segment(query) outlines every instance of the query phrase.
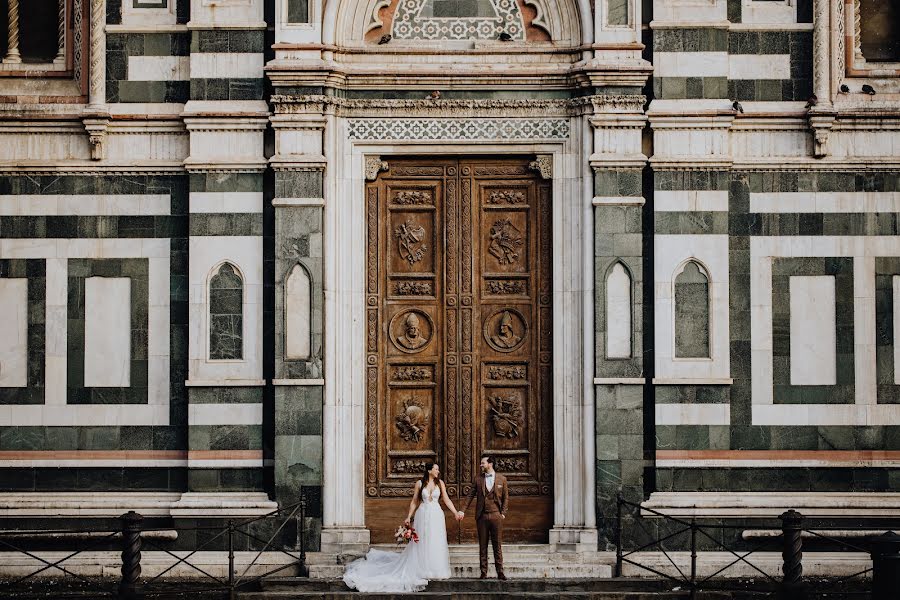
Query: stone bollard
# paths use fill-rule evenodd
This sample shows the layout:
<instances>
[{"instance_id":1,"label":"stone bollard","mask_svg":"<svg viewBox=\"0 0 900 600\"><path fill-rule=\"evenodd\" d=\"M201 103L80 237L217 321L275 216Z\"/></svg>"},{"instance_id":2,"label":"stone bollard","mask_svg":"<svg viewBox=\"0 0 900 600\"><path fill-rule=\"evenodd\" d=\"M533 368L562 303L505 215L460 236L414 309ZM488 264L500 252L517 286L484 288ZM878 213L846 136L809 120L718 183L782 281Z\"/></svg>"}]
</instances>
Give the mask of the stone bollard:
<instances>
[{"instance_id":1,"label":"stone bollard","mask_svg":"<svg viewBox=\"0 0 900 600\"><path fill-rule=\"evenodd\" d=\"M895 600L900 589L900 536L893 531L889 531L873 539L871 554L873 566L872 600Z\"/></svg>"},{"instance_id":2,"label":"stone bollard","mask_svg":"<svg viewBox=\"0 0 900 600\"><path fill-rule=\"evenodd\" d=\"M141 573L141 525L143 517L134 511L130 511L121 516L122 524L122 564L121 571L122 575L119 588L120 598L130 600L137 598L137 583Z\"/></svg>"},{"instance_id":3,"label":"stone bollard","mask_svg":"<svg viewBox=\"0 0 900 600\"><path fill-rule=\"evenodd\" d=\"M788 510L779 517L782 522L782 535L783 579L779 589L778 598L782 600L806 600L806 591L802 581L802 525L803 517L798 511Z\"/></svg>"}]
</instances>

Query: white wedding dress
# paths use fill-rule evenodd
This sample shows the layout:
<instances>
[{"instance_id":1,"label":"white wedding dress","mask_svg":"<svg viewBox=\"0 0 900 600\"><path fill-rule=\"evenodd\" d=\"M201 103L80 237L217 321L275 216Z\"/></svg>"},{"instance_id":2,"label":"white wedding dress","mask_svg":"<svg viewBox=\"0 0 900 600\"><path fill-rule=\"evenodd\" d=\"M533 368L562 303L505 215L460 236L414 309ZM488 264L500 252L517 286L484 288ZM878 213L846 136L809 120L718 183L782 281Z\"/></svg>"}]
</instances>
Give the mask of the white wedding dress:
<instances>
[{"instance_id":1,"label":"white wedding dress","mask_svg":"<svg viewBox=\"0 0 900 600\"><path fill-rule=\"evenodd\" d=\"M355 561L347 567L343 579L347 586L362 592L402 593L425 590L429 579L450 579L449 553L444 512L439 505L440 489L436 485L430 493L424 488L421 493L421 502L415 513L413 524L419 538L418 542L409 542L401 553L371 548L366 557Z\"/></svg>"}]
</instances>

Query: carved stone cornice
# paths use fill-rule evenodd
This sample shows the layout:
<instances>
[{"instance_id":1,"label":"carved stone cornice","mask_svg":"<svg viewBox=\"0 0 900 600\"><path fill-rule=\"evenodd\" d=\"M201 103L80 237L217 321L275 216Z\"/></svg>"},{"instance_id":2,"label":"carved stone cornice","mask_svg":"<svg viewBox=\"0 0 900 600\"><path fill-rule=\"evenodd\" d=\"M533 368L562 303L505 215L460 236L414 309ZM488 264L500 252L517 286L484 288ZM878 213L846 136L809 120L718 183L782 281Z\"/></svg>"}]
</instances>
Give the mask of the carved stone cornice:
<instances>
[{"instance_id":1,"label":"carved stone cornice","mask_svg":"<svg viewBox=\"0 0 900 600\"><path fill-rule=\"evenodd\" d=\"M53 165L45 161L32 162L18 162L10 164L0 164L0 174L7 176L17 175L40 176L100 176L104 177L115 176L154 176L164 176L184 174L185 170L181 162L164 162L156 161L151 164L131 164L127 165L76 161L63 161Z\"/></svg>"},{"instance_id":2,"label":"carved stone cornice","mask_svg":"<svg viewBox=\"0 0 900 600\"><path fill-rule=\"evenodd\" d=\"M570 116L608 112L631 113L642 113L646 98L642 95L596 95L567 99L423 99L419 100L405 99L351 99L314 95L291 96L287 95L275 95L270 99L274 105L276 115L333 114L340 116L367 117L392 117L412 115L426 117L517 117Z\"/></svg>"}]
</instances>

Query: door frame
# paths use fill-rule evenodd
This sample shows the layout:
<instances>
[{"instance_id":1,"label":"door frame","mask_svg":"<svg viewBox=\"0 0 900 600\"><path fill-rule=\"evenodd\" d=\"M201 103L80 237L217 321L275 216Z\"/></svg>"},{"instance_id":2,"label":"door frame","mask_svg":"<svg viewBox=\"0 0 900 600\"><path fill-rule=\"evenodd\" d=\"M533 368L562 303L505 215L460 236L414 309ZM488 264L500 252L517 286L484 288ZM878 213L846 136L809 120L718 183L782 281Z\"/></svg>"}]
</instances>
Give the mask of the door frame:
<instances>
[{"instance_id":1,"label":"door frame","mask_svg":"<svg viewBox=\"0 0 900 600\"><path fill-rule=\"evenodd\" d=\"M421 472L396 472L391 466L398 454L439 463L448 493L461 509L482 451L501 459L508 454L527 460L526 474L506 472L517 517L505 529L504 538L511 543L546 543L553 524L552 427L552 304L551 181L529 166L533 155L498 156L410 156L384 161L390 168L366 182L367 284L367 369L377 369L377 381L367 376L367 385L376 387L376 400L367 389L366 424L366 524L374 543L392 542L398 514L407 509L412 481L421 477ZM523 297L493 294L485 290L483 276L516 277L523 272L517 269L506 270L487 255L486 224L506 215L514 218L527 217L520 227L528 242L523 251L530 286ZM398 258L392 233L396 215L418 215L434 264L427 270L429 279L436 278L434 292L423 297L407 297L391 292L392 281L420 271ZM497 389L524 394L528 425L511 448L489 434L491 426L480 417L487 409L487 396ZM390 408L401 394L430 394L432 407L426 444L394 448L396 408ZM412 310L426 312L438 344L425 344L422 354L402 354L381 337L400 315ZM524 348L511 354L493 349L480 335L492 314L502 307L524 315L532 334L523 337ZM434 364L432 375L419 385L397 381L390 375L396 364ZM524 382L485 380L487 364L507 364L528 364ZM391 189L430 189L436 196L431 202L410 207L390 203ZM528 202L499 206L485 202L483 189L507 189L527 190ZM472 542L476 540L473 523L462 527L448 519L448 536ZM470 320L467 334L465 312Z\"/></svg>"},{"instance_id":2,"label":"door frame","mask_svg":"<svg viewBox=\"0 0 900 600\"><path fill-rule=\"evenodd\" d=\"M365 354L366 300L365 188L367 169L377 172L379 161L389 161L391 155L450 155L476 158L480 155L515 154L541 157L545 163L542 175L552 177L552 208L553 380L554 523L549 542L582 551L596 551L594 404L593 367L594 363L593 173L590 163L593 132L587 117L569 117L569 134L565 141L495 140L440 143L411 140L376 142L349 139L347 118L327 114L323 147L326 163L333 167L326 169L323 238L325 313L325 380L323 418L323 515L322 552L337 552L368 545L369 538L365 523L366 358Z\"/></svg>"}]
</instances>

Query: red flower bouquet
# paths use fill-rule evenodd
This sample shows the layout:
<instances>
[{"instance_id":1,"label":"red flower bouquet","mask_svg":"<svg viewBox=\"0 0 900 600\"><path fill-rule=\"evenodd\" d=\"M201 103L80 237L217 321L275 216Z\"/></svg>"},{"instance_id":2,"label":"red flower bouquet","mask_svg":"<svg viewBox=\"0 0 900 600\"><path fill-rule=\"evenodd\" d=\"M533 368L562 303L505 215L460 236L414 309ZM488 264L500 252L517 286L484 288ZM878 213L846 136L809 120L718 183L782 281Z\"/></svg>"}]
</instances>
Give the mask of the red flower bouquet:
<instances>
[{"instance_id":1,"label":"red flower bouquet","mask_svg":"<svg viewBox=\"0 0 900 600\"><path fill-rule=\"evenodd\" d=\"M416 530L410 525L408 526L404 524L399 526L395 534L395 539L398 545L412 542L418 543L419 539Z\"/></svg>"}]
</instances>

